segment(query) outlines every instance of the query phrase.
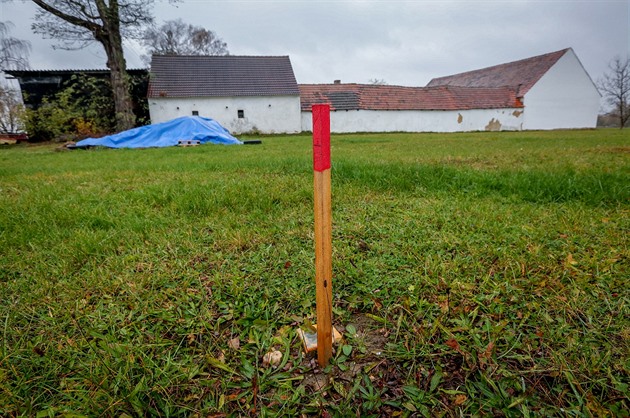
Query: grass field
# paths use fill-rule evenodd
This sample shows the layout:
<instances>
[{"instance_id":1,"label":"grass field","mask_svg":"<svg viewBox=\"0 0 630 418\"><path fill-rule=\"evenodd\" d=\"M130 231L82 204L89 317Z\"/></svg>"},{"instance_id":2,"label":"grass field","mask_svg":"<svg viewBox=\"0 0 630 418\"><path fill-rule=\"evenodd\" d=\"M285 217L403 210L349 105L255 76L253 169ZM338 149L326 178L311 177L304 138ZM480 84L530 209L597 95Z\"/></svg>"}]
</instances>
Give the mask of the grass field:
<instances>
[{"instance_id":1,"label":"grass field","mask_svg":"<svg viewBox=\"0 0 630 418\"><path fill-rule=\"evenodd\" d=\"M11 146L0 149L0 416L294 416L300 414L327 416L628 416L630 379L630 141L625 130L587 130L507 133L333 135L333 321L344 336L329 367L319 370L312 356L303 353L295 330L315 322L311 138L307 135L264 137L262 146L249 146L55 152L53 146ZM262 357L273 348L284 354L278 367L264 367Z\"/></svg>"}]
</instances>

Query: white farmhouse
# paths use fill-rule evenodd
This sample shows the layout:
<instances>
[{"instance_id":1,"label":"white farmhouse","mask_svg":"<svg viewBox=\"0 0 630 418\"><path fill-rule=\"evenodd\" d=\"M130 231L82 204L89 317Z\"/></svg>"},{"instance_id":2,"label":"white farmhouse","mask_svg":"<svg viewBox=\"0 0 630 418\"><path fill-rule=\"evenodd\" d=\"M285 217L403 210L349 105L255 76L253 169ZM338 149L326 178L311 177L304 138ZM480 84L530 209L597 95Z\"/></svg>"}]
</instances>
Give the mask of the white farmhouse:
<instances>
[{"instance_id":1,"label":"white farmhouse","mask_svg":"<svg viewBox=\"0 0 630 418\"><path fill-rule=\"evenodd\" d=\"M237 134L249 132L272 133L296 133L301 131L299 90L290 61L289 56L174 56L154 55L152 59L148 95L149 110L152 123L158 123L187 115L196 115L213 118L232 133Z\"/></svg>"}]
</instances>

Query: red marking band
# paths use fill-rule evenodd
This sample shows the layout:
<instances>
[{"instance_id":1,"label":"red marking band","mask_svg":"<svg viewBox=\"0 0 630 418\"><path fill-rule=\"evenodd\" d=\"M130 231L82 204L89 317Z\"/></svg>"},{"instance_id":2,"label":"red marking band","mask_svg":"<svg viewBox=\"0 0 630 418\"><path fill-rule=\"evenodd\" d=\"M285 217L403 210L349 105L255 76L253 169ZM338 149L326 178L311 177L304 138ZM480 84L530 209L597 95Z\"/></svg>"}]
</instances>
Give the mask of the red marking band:
<instances>
[{"instance_id":1,"label":"red marking band","mask_svg":"<svg viewBox=\"0 0 630 418\"><path fill-rule=\"evenodd\" d=\"M313 152L314 170L320 172L330 168L331 166L330 139L330 107L328 104L312 105L313 133Z\"/></svg>"}]
</instances>

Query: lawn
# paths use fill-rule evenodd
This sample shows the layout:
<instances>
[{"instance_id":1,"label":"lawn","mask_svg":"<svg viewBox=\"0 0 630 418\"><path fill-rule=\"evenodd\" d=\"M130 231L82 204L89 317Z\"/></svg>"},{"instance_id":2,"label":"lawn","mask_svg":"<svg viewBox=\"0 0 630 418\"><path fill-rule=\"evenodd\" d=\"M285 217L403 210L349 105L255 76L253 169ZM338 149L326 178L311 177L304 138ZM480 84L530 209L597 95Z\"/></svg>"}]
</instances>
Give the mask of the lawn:
<instances>
[{"instance_id":1,"label":"lawn","mask_svg":"<svg viewBox=\"0 0 630 418\"><path fill-rule=\"evenodd\" d=\"M54 145L2 147L0 155L0 416L293 416L301 414L328 416L628 416L630 405L630 143L627 132L613 129L549 132L332 135L334 323L344 336L329 367L320 370L312 354L304 354L295 330L310 327L315 320L312 159L310 135L263 137L263 145L54 152ZM281 364L265 367L262 357L273 349L282 352Z\"/></svg>"}]
</instances>

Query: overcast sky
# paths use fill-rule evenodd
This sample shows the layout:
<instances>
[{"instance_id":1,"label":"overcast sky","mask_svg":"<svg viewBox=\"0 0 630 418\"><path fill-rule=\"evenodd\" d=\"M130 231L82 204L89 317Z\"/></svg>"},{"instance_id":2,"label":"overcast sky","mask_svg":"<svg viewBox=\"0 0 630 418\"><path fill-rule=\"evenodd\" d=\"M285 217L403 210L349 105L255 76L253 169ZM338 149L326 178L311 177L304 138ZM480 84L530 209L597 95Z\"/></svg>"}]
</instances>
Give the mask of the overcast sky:
<instances>
[{"instance_id":1,"label":"overcast sky","mask_svg":"<svg viewBox=\"0 0 630 418\"><path fill-rule=\"evenodd\" d=\"M186 22L213 30L227 43L231 55L289 55L298 83L329 83L336 79L346 82L366 83L371 79L383 79L389 84L423 86L433 78L507 62L572 47L595 82L606 71L608 62L615 56L625 57L630 54L630 0L557 1L497 0L492 1L366 0L228 0L220 1L184 0L176 5L163 1L157 1L153 10L157 22L179 18ZM12 36L32 41L31 69L74 69L105 68L105 54L98 45L79 51L53 50L54 41L46 40L31 32L35 6L29 1L0 2L0 20L13 22ZM142 67L142 51L134 42L126 42L127 67Z\"/></svg>"}]
</instances>

